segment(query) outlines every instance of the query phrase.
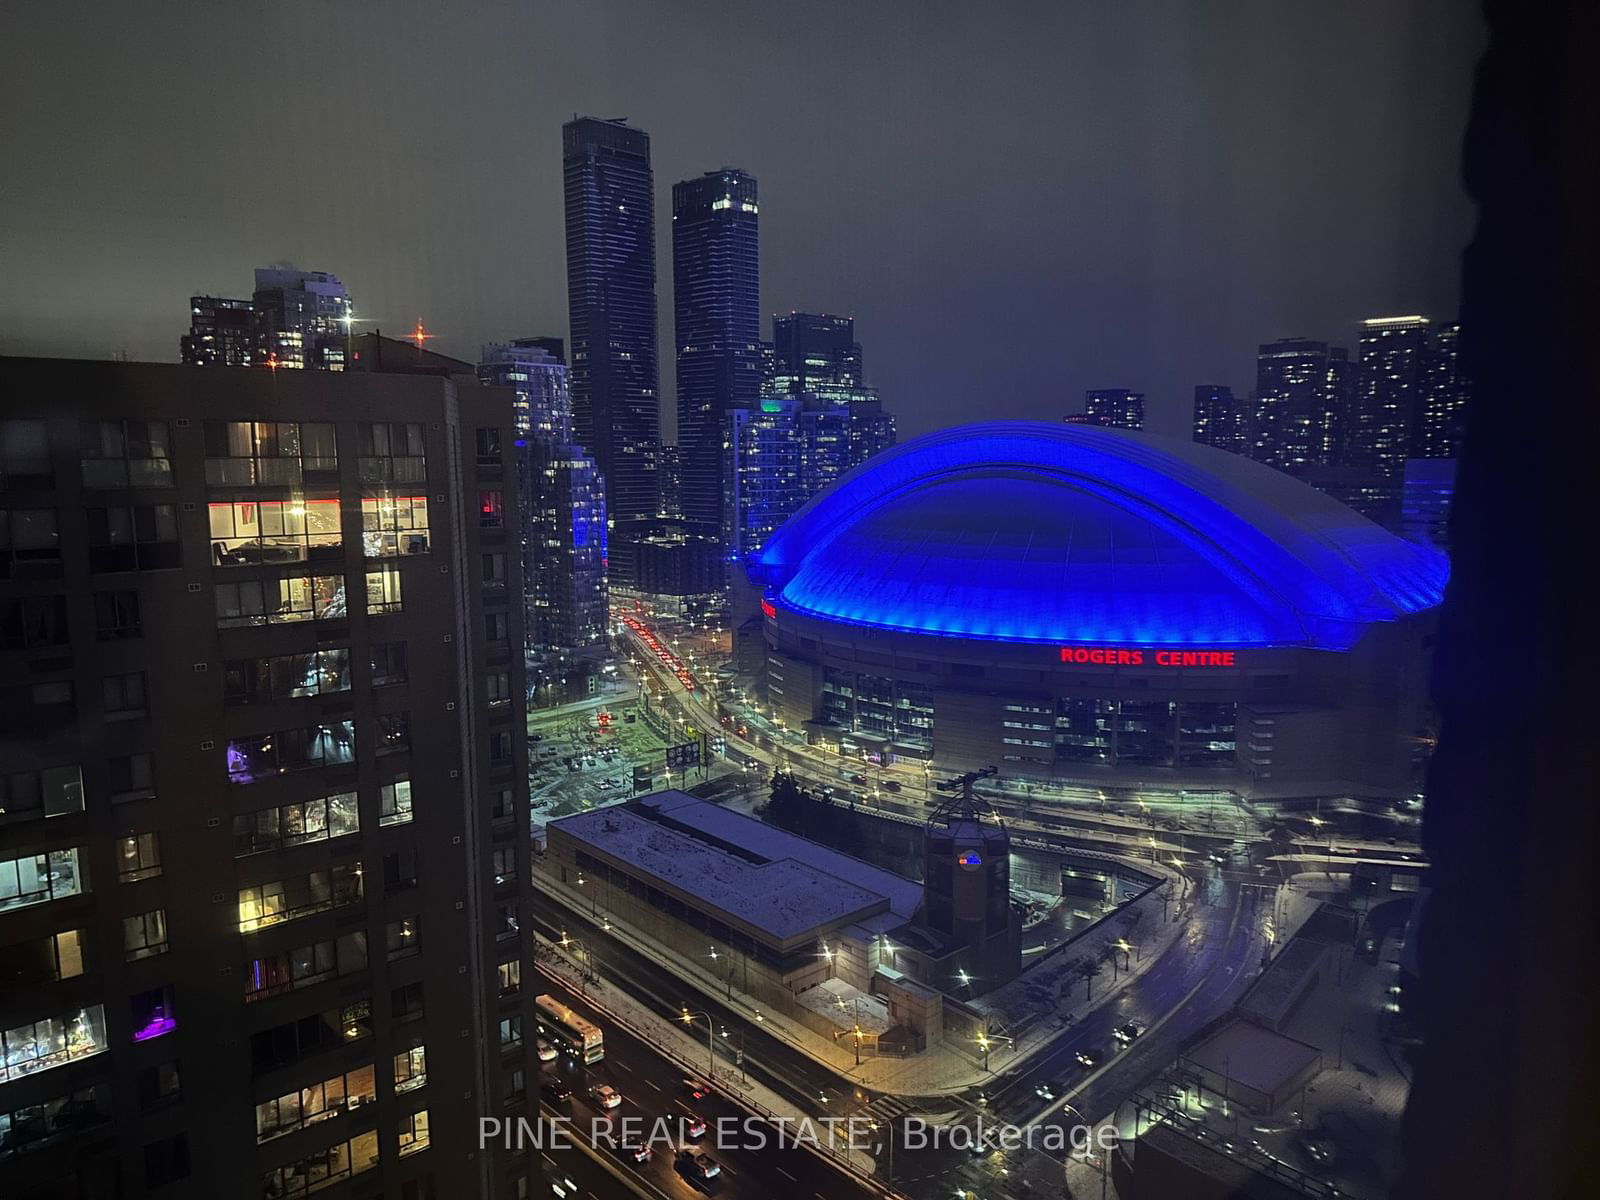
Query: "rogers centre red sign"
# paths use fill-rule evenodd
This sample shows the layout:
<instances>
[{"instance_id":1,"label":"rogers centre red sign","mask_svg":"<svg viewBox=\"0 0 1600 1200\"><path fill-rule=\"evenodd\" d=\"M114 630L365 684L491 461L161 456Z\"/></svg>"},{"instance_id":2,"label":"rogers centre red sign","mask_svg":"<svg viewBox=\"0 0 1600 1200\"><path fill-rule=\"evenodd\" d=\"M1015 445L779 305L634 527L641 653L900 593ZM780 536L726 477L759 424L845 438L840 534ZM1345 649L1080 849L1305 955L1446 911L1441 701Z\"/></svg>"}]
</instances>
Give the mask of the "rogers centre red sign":
<instances>
[{"instance_id":1,"label":"rogers centre red sign","mask_svg":"<svg viewBox=\"0 0 1600 1200\"><path fill-rule=\"evenodd\" d=\"M1097 647L1060 647L1060 661L1065 663L1114 666L1142 666L1153 662L1154 666L1170 668L1204 668L1233 667L1237 665L1235 652L1231 650L1158 650Z\"/></svg>"}]
</instances>

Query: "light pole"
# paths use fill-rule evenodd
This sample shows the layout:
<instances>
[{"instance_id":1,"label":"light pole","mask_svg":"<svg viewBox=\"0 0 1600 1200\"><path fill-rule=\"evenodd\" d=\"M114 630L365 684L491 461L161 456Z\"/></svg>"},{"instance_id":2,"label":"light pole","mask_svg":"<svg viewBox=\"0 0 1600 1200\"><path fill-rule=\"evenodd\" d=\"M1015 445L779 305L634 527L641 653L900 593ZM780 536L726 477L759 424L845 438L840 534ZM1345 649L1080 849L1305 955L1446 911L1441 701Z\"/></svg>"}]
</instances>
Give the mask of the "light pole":
<instances>
[{"instance_id":1,"label":"light pole","mask_svg":"<svg viewBox=\"0 0 1600 1200\"><path fill-rule=\"evenodd\" d=\"M708 1076L712 1082L715 1078L715 1071L714 1060L715 1054L714 1045L715 1029L713 1021L708 1013L698 1010L692 1011L683 1006L680 1012L680 1019L688 1026L692 1028L695 1018L704 1018L707 1027Z\"/></svg>"}]
</instances>

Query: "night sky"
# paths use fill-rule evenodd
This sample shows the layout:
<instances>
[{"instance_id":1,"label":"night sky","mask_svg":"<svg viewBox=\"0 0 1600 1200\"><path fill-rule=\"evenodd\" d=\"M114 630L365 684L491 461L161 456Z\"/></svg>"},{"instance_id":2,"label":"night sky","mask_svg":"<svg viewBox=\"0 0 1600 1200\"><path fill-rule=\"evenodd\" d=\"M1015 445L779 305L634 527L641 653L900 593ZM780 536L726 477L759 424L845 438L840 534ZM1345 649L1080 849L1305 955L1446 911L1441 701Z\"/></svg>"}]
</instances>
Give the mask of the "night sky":
<instances>
[{"instance_id":1,"label":"night sky","mask_svg":"<svg viewBox=\"0 0 1600 1200\"><path fill-rule=\"evenodd\" d=\"M249 297L253 268L282 260L339 275L363 315L394 334L423 316L443 352L475 360L481 341L567 331L559 126L574 113L627 117L651 134L655 167L662 392L672 398L669 194L673 181L728 164L760 179L764 310L853 313L868 372L908 435L981 415L1060 419L1091 386L1146 389L1152 429L1185 433L1193 384L1253 385L1255 343L1293 334L1351 341L1362 316L1415 312L1454 316L1460 252L1474 215L1459 186L1458 149L1482 27L1467 0L1026 3L926 0L514 3L507 0L283 0L266 3L4 1L0 23L0 353L175 360L191 293Z\"/></svg>"}]
</instances>

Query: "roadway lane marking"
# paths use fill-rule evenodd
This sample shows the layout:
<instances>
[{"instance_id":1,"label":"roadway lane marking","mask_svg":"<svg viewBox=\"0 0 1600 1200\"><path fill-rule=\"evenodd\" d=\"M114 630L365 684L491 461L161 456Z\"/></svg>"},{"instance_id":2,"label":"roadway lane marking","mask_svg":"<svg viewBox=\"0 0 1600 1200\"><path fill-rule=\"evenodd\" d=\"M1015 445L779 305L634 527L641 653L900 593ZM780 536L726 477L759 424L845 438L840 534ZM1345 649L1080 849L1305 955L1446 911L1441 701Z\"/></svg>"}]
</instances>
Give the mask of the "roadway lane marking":
<instances>
[{"instance_id":1,"label":"roadway lane marking","mask_svg":"<svg viewBox=\"0 0 1600 1200\"><path fill-rule=\"evenodd\" d=\"M622 1070L626 1070L632 1073L632 1068L620 1060L616 1059L612 1059L613 1064Z\"/></svg>"},{"instance_id":2,"label":"roadway lane marking","mask_svg":"<svg viewBox=\"0 0 1600 1200\"><path fill-rule=\"evenodd\" d=\"M659 1091L663 1090L659 1086L649 1079L645 1079L644 1082L653 1089Z\"/></svg>"},{"instance_id":3,"label":"roadway lane marking","mask_svg":"<svg viewBox=\"0 0 1600 1200\"><path fill-rule=\"evenodd\" d=\"M777 1167L776 1170L792 1182L798 1182L795 1176L794 1176L781 1167Z\"/></svg>"}]
</instances>

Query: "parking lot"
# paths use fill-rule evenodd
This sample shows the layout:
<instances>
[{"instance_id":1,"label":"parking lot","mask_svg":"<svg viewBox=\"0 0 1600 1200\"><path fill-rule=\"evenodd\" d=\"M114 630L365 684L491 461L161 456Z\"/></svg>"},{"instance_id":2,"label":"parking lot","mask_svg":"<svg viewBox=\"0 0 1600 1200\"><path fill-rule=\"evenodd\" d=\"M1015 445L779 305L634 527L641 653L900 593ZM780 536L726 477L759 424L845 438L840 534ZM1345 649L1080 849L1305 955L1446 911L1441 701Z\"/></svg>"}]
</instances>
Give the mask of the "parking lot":
<instances>
[{"instance_id":1,"label":"parking lot","mask_svg":"<svg viewBox=\"0 0 1600 1200\"><path fill-rule=\"evenodd\" d=\"M529 715L530 795L533 818L539 822L617 802L632 795L634 766L649 766L657 783L664 781L665 745L637 715L636 701L629 699L620 703L590 702L535 712Z\"/></svg>"}]
</instances>

